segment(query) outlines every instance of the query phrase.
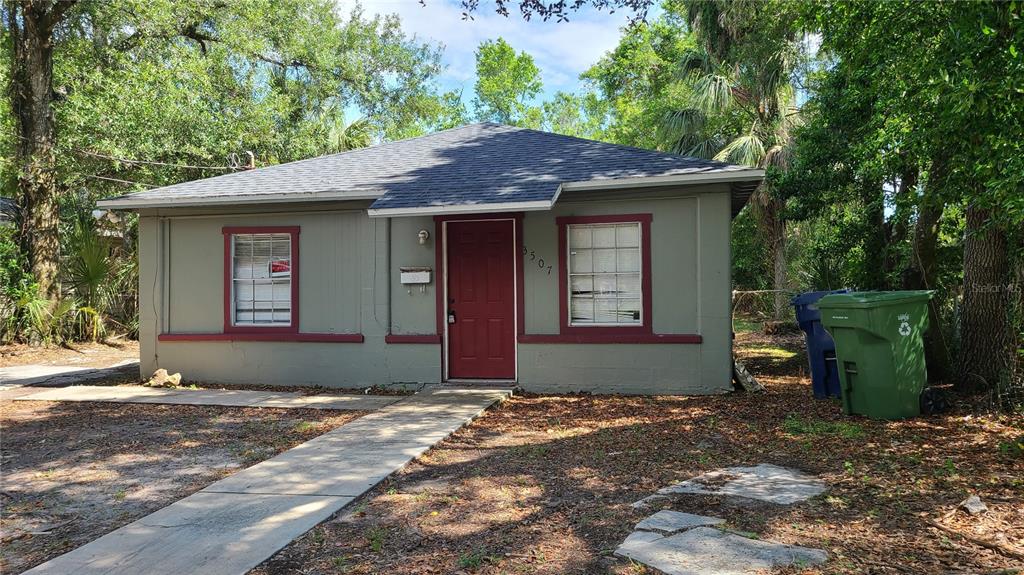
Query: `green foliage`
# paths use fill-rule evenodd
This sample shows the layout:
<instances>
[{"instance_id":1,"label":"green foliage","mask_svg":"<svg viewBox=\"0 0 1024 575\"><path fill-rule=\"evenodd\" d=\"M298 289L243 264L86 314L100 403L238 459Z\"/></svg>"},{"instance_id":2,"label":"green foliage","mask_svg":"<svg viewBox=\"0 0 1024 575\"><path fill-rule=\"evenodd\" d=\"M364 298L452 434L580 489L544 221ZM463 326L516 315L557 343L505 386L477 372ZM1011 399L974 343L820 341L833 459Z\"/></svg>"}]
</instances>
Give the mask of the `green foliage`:
<instances>
[{"instance_id":1,"label":"green foliage","mask_svg":"<svg viewBox=\"0 0 1024 575\"><path fill-rule=\"evenodd\" d=\"M367 529L365 537L369 540L371 550L375 553L379 553L382 551L387 534L387 530L381 526L374 526Z\"/></svg>"},{"instance_id":2,"label":"green foliage","mask_svg":"<svg viewBox=\"0 0 1024 575\"><path fill-rule=\"evenodd\" d=\"M475 97L473 102L475 114L477 120L529 127L538 127L540 120L540 110L531 105L532 100L539 94L542 88L540 72L531 56L524 52L518 52L500 36L497 40L488 40L482 43L476 52L476 70Z\"/></svg>"},{"instance_id":3,"label":"green foliage","mask_svg":"<svg viewBox=\"0 0 1024 575\"><path fill-rule=\"evenodd\" d=\"M550 100L542 104L543 122L543 129L552 132L582 138L598 140L604 139L608 115L608 107L607 102L591 91L581 95L559 92Z\"/></svg>"},{"instance_id":4,"label":"green foliage","mask_svg":"<svg viewBox=\"0 0 1024 575\"><path fill-rule=\"evenodd\" d=\"M659 128L669 111L681 107L690 92L675 72L677 64L688 54L695 50L695 42L678 14L666 8L666 12L650 22L641 22L623 29L619 44L580 77L587 82L601 95L609 109L609 124L605 139L617 143L655 149L660 147Z\"/></svg>"},{"instance_id":5,"label":"green foliage","mask_svg":"<svg viewBox=\"0 0 1024 575\"><path fill-rule=\"evenodd\" d=\"M15 227L0 227L0 342L8 341L27 328L29 319L22 303L29 301L38 290L28 271L27 259L14 238Z\"/></svg>"},{"instance_id":6,"label":"green foliage","mask_svg":"<svg viewBox=\"0 0 1024 575\"><path fill-rule=\"evenodd\" d=\"M1008 457L1019 458L1024 458L1024 434L1016 439L999 442L998 449L1001 454Z\"/></svg>"},{"instance_id":7,"label":"green foliage","mask_svg":"<svg viewBox=\"0 0 1024 575\"><path fill-rule=\"evenodd\" d=\"M460 554L458 561L458 566L463 569L477 569L486 563L495 559L489 555L486 549L482 548L478 548L468 552Z\"/></svg>"},{"instance_id":8,"label":"green foliage","mask_svg":"<svg viewBox=\"0 0 1024 575\"><path fill-rule=\"evenodd\" d=\"M54 105L59 147L59 187L68 190L86 190L91 197L103 197L133 189L109 178L158 186L223 173L230 157L252 150L259 166L310 157L390 138L414 135L449 124L457 98L437 92L436 79L441 70L439 47L423 43L403 31L397 16L366 16L360 7L341 14L329 0L228 2L129 1L116 3L84 2L73 9L54 46L54 84L61 97ZM346 110L360 115L351 126L359 137L343 139ZM0 181L11 181L13 165L0 161ZM0 112L0 126L13 125L8 101ZM5 130L0 147L11 150L10 131ZM178 167L184 165L212 167L205 169Z\"/></svg>"},{"instance_id":9,"label":"green foliage","mask_svg":"<svg viewBox=\"0 0 1024 575\"><path fill-rule=\"evenodd\" d=\"M733 282L737 289L746 290L763 290L770 289L771 283L770 255L769 248L765 244L762 236L758 231L758 225L750 209L748 208L741 211L739 215L733 220L731 231Z\"/></svg>"},{"instance_id":10,"label":"green foliage","mask_svg":"<svg viewBox=\"0 0 1024 575\"><path fill-rule=\"evenodd\" d=\"M71 8L53 40L54 110L57 135L57 188L62 198L73 198L74 206L63 205L61 274L65 292L58 305L39 302L22 272L26 264L5 235L3 246L3 338L48 339L101 337L105 329L131 334L137 333L137 264L134 260L134 216L117 230L97 230L89 215L94 200L156 185L165 185L229 172L232 161L252 152L260 166L362 147L383 139L411 136L463 122L466 113L456 93L438 93L436 79L441 70L440 49L405 33L397 16L366 16L360 7L343 14L331 0L257 0L250 2L155 0L116 2L81 2ZM5 196L15 196L14 121L11 99L5 98L0 112L0 188ZM0 58L0 81L9 84L10 57ZM0 40L10 54L10 33L3 27ZM358 113L356 121L346 122L345 111Z\"/></svg>"},{"instance_id":11,"label":"green foliage","mask_svg":"<svg viewBox=\"0 0 1024 575\"><path fill-rule=\"evenodd\" d=\"M783 423L783 429L788 433L795 435L826 436L833 435L848 439L857 439L864 435L864 429L859 425L843 421L833 421L805 419L791 412Z\"/></svg>"}]
</instances>

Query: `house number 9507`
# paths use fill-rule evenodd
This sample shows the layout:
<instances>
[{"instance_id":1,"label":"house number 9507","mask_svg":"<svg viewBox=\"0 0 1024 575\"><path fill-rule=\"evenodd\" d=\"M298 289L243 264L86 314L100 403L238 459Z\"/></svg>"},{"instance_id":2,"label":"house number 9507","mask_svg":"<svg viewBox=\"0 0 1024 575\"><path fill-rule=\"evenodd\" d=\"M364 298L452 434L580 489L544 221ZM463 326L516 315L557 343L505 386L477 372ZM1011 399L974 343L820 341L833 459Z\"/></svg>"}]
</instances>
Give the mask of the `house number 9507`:
<instances>
[{"instance_id":1,"label":"house number 9507","mask_svg":"<svg viewBox=\"0 0 1024 575\"><path fill-rule=\"evenodd\" d=\"M524 246L523 249L523 255L528 256L531 261L535 261L540 269L546 271L547 275L551 274L553 266L551 265L546 265L545 258L537 256L534 250L531 250Z\"/></svg>"}]
</instances>

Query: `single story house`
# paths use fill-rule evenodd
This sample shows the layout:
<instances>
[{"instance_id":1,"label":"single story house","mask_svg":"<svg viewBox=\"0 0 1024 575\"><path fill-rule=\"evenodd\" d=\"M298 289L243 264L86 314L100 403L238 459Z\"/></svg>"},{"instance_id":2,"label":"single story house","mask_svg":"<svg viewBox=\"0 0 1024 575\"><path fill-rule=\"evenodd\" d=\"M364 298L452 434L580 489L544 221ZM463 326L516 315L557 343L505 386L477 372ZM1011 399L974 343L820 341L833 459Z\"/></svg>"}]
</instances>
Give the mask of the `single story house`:
<instances>
[{"instance_id":1,"label":"single story house","mask_svg":"<svg viewBox=\"0 0 1024 575\"><path fill-rule=\"evenodd\" d=\"M588 391L645 394L719 393L731 388L730 224L764 176L761 170L495 124L473 124L416 138L134 193L100 202L100 208L132 210L139 213L141 371L147 375L160 366L195 381L342 387L474 380L515 382L530 392Z\"/></svg>"}]
</instances>

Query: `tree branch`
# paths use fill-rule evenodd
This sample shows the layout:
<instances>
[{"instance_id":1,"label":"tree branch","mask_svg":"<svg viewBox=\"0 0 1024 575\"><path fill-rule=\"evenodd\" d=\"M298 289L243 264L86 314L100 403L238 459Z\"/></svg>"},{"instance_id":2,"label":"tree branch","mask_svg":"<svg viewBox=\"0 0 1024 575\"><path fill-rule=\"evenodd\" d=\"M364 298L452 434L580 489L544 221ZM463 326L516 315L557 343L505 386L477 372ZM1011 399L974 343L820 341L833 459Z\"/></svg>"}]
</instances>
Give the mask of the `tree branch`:
<instances>
[{"instance_id":1,"label":"tree branch","mask_svg":"<svg viewBox=\"0 0 1024 575\"><path fill-rule=\"evenodd\" d=\"M48 32L53 30L63 19L69 10L77 4L79 0L56 0L50 10L41 15L40 23L44 30Z\"/></svg>"}]
</instances>

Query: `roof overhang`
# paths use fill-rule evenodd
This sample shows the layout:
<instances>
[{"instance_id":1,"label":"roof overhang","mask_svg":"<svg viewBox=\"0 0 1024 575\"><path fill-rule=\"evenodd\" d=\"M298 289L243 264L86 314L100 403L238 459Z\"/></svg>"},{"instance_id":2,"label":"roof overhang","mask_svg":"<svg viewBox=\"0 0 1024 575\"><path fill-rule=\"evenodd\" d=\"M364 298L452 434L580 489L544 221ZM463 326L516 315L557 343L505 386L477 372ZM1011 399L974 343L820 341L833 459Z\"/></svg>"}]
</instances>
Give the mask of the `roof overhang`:
<instances>
[{"instance_id":1,"label":"roof overhang","mask_svg":"<svg viewBox=\"0 0 1024 575\"><path fill-rule=\"evenodd\" d=\"M679 174L675 175L642 177L603 178L584 181L564 182L558 186L550 200L515 201L487 203L445 204L390 208L371 208L367 211L370 217L400 217L521 211L539 211L550 210L563 192L588 191L719 183L730 183L733 187L734 202L733 211L734 217L766 174L763 169L739 169L724 172ZM384 194L377 192L360 193L356 192L327 191L301 194L294 193L237 195L171 198L136 198L125 196L98 201L98 208L129 210L160 208L209 207L234 205L276 204L327 201L354 201L379 200Z\"/></svg>"},{"instance_id":2,"label":"roof overhang","mask_svg":"<svg viewBox=\"0 0 1024 575\"><path fill-rule=\"evenodd\" d=\"M704 173L695 173L660 176L612 178L563 183L561 187L562 191L589 191L624 188L657 187L677 185L689 185L707 183L759 182L765 176L765 171L760 169L744 169L724 172Z\"/></svg>"},{"instance_id":3,"label":"roof overhang","mask_svg":"<svg viewBox=\"0 0 1024 575\"><path fill-rule=\"evenodd\" d=\"M641 177L605 178L584 181L566 182L559 185L550 200L490 203L443 204L409 207L383 208L369 208L368 213L372 218L441 215L459 215L481 213L521 211L539 211L550 210L563 192L612 190L630 188L662 187L678 185L689 185L723 183L733 184L735 197L737 189L747 192L740 198L734 198L734 217L738 210L735 206L738 202L741 209L749 195L749 191L758 185L765 175L764 169L739 169L726 172L706 173L693 173L661 176Z\"/></svg>"},{"instance_id":4,"label":"roof overhang","mask_svg":"<svg viewBox=\"0 0 1024 575\"><path fill-rule=\"evenodd\" d=\"M460 215L502 212L537 211L551 210L558 194L551 200L491 203L434 205L398 208L386 208L368 209L368 214L370 218L423 216L440 215Z\"/></svg>"},{"instance_id":5,"label":"roof overhang","mask_svg":"<svg viewBox=\"0 0 1024 575\"><path fill-rule=\"evenodd\" d=\"M149 198L134 198L126 196L97 201L97 207L109 209L134 210L138 209L157 208L200 207L234 204L251 205L345 200L352 201L374 200L380 197L381 193L359 193L331 191L299 194L292 193L284 194L263 194L198 197L185 197L176 199L162 198L157 199Z\"/></svg>"}]
</instances>

